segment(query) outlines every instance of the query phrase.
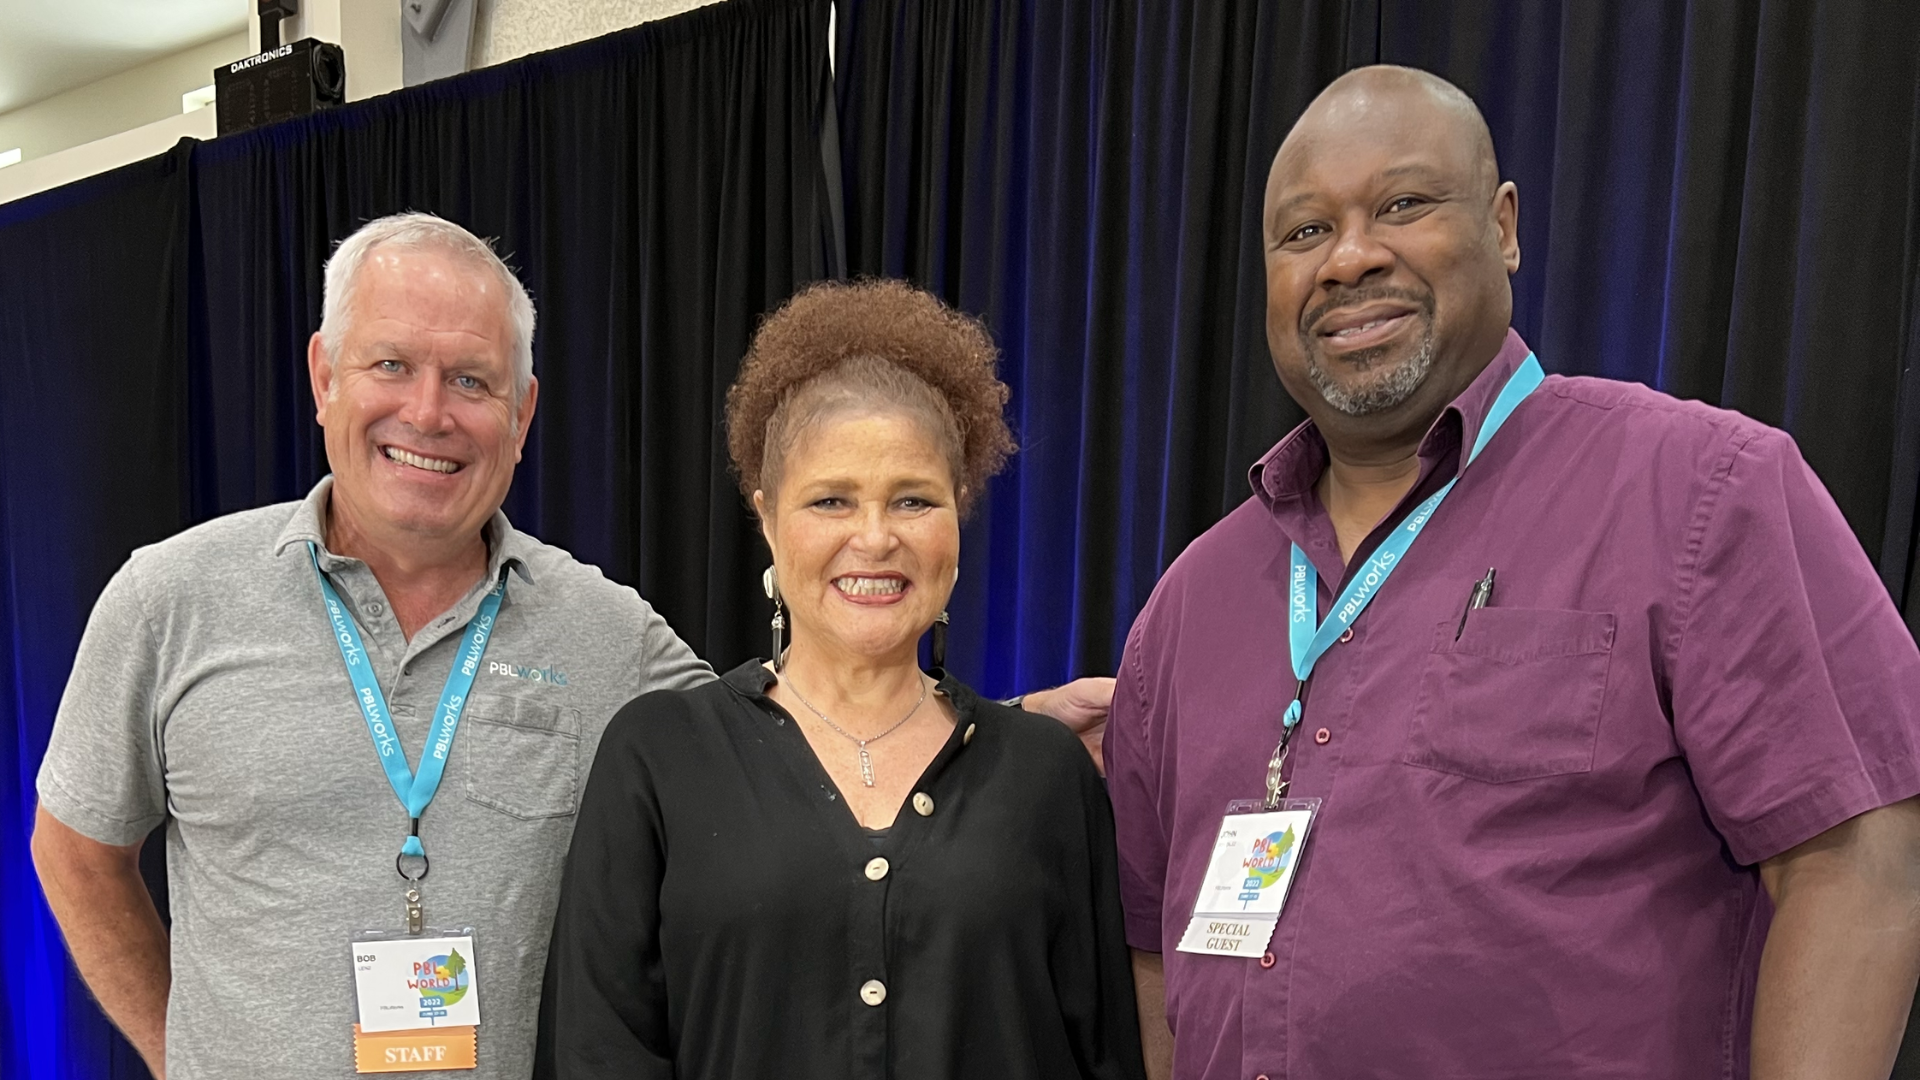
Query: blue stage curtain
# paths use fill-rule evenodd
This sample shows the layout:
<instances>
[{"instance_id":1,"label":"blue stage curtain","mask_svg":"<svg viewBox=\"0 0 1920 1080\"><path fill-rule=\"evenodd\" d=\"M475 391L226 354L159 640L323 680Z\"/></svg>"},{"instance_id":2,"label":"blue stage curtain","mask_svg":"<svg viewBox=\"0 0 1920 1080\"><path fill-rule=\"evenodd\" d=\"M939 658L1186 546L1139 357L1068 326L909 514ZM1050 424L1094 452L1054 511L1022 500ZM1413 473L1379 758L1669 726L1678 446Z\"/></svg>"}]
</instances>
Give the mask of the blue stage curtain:
<instances>
[{"instance_id":1,"label":"blue stage curtain","mask_svg":"<svg viewBox=\"0 0 1920 1080\"><path fill-rule=\"evenodd\" d=\"M1380 59L1440 71L1474 95L1488 114L1505 173L1520 184L1523 264L1516 286L1516 323L1552 370L1632 379L1743 412L1789 431L1833 494L1919 637L1920 583L1914 582L1915 505L1920 499L1920 292L1920 49L1920 6L1888 0L1830 6L1778 0L1634 0L1622 3L1381 0Z\"/></svg>"},{"instance_id":2,"label":"blue stage curtain","mask_svg":"<svg viewBox=\"0 0 1920 1080\"><path fill-rule=\"evenodd\" d=\"M71 968L62 939L48 914L27 852L36 803L33 781L91 602L132 548L163 538L186 522L181 484L187 360L188 150L184 148L32 199L0 206L0 516L0 725L0 960L0 1076L37 1080L145 1075L144 1066L101 1016Z\"/></svg>"},{"instance_id":3,"label":"blue stage curtain","mask_svg":"<svg viewBox=\"0 0 1920 1080\"><path fill-rule=\"evenodd\" d=\"M853 0L840 5L836 49L850 272L912 279L986 321L1002 349L1020 452L966 531L949 654L957 673L995 694L1111 670L1134 614L1165 567L1186 543L1244 497L1246 467L1301 414L1279 391L1265 350L1258 217L1268 160L1292 117L1324 84L1372 48L1374 26L1343 3L1113 3L1102 0Z\"/></svg>"}]
</instances>

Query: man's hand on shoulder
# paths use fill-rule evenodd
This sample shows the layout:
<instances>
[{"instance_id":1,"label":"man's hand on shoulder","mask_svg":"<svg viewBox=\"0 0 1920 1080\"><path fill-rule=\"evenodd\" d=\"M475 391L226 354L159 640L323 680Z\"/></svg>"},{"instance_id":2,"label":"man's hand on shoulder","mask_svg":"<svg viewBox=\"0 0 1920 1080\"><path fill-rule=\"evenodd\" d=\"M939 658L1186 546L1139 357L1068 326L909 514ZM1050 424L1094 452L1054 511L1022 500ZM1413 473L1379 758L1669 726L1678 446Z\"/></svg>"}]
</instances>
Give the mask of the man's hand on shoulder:
<instances>
[{"instance_id":1,"label":"man's hand on shoulder","mask_svg":"<svg viewBox=\"0 0 1920 1080\"><path fill-rule=\"evenodd\" d=\"M1021 709L1049 716L1065 725L1079 737L1090 755L1096 768L1104 776L1104 766L1101 745L1115 687L1115 679L1108 677L1084 677L1052 689L1026 693L1021 700Z\"/></svg>"}]
</instances>

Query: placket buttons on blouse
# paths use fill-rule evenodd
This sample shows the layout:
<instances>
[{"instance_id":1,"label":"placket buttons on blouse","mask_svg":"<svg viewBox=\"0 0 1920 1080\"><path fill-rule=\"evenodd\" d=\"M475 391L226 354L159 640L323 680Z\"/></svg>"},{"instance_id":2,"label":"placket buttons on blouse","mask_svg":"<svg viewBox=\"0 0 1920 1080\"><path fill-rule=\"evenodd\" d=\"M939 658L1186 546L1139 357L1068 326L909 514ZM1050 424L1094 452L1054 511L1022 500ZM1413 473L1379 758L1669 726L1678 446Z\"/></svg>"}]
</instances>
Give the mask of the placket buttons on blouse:
<instances>
[{"instance_id":1,"label":"placket buttons on blouse","mask_svg":"<svg viewBox=\"0 0 1920 1080\"><path fill-rule=\"evenodd\" d=\"M870 1006L878 1006L883 1003L887 995L887 990L884 984L878 980L869 980L860 987L860 996L863 1002Z\"/></svg>"},{"instance_id":2,"label":"placket buttons on blouse","mask_svg":"<svg viewBox=\"0 0 1920 1080\"><path fill-rule=\"evenodd\" d=\"M918 792L912 796L912 806L917 813L924 817L930 817L934 811L934 802L930 795L924 792Z\"/></svg>"},{"instance_id":3,"label":"placket buttons on blouse","mask_svg":"<svg viewBox=\"0 0 1920 1080\"><path fill-rule=\"evenodd\" d=\"M864 868L865 876L871 881L880 881L889 873L890 865L887 859L883 857L875 857L868 862Z\"/></svg>"}]
</instances>

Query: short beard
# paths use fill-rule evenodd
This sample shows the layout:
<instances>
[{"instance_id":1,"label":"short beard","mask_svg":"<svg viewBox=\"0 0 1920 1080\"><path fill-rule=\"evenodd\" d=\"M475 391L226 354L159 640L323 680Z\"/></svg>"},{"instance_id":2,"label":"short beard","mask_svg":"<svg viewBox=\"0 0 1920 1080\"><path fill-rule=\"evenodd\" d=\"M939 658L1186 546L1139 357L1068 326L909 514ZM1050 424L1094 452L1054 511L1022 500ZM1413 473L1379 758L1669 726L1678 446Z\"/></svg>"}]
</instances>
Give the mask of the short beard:
<instances>
[{"instance_id":1,"label":"short beard","mask_svg":"<svg viewBox=\"0 0 1920 1080\"><path fill-rule=\"evenodd\" d=\"M1373 376L1352 388L1342 385L1319 363L1318 350L1309 345L1305 352L1307 377L1326 402L1337 411L1355 417L1371 415L1391 409L1405 402L1417 391L1431 371L1435 350L1431 316L1426 318L1424 333L1414 352L1404 360L1383 371L1373 372L1389 345L1354 353L1341 361Z\"/></svg>"}]
</instances>

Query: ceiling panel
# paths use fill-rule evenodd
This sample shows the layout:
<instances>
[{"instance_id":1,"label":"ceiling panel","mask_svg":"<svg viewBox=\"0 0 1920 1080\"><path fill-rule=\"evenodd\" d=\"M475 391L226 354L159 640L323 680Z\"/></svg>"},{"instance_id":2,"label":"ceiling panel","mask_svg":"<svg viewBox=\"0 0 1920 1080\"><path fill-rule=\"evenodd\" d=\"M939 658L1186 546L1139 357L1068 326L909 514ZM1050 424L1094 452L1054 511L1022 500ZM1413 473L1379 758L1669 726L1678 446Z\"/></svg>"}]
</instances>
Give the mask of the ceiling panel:
<instances>
[{"instance_id":1,"label":"ceiling panel","mask_svg":"<svg viewBox=\"0 0 1920 1080\"><path fill-rule=\"evenodd\" d=\"M246 29L251 0L0 0L0 114L183 49Z\"/></svg>"}]
</instances>

